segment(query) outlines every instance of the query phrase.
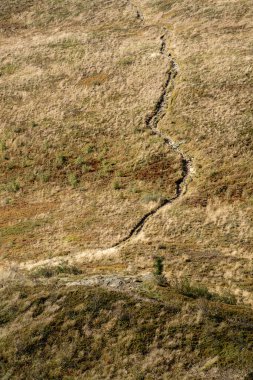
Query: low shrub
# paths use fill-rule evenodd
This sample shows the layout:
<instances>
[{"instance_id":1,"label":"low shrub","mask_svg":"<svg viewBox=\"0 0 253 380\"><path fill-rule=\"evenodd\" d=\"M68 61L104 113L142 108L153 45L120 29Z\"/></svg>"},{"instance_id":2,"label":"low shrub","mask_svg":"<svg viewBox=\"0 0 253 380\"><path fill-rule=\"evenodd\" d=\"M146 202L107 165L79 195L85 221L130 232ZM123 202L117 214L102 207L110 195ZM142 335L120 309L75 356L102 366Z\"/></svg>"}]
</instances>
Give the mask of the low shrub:
<instances>
[{"instance_id":1,"label":"low shrub","mask_svg":"<svg viewBox=\"0 0 253 380\"><path fill-rule=\"evenodd\" d=\"M238 302L236 302L236 298L233 294L227 293L223 294L225 295L220 295L215 293L211 293L206 286L191 284L188 279L184 279L184 280L175 282L174 286L179 293L191 298L195 299L199 298L203 298L209 300L220 302L228 304L234 305Z\"/></svg>"},{"instance_id":2,"label":"low shrub","mask_svg":"<svg viewBox=\"0 0 253 380\"><path fill-rule=\"evenodd\" d=\"M33 272L32 277L43 277L48 278L59 275L64 274L70 274L77 275L82 273L82 272L79 268L75 266L63 263L59 265L54 267L52 266L47 266L41 267L37 269Z\"/></svg>"}]
</instances>

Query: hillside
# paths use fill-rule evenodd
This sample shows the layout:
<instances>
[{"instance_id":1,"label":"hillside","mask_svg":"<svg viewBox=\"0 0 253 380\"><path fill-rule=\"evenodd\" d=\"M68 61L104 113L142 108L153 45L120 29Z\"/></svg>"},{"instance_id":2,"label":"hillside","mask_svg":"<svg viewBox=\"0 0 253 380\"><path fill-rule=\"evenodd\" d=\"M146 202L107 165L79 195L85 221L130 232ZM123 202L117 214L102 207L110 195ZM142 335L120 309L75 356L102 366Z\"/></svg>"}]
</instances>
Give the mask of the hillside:
<instances>
[{"instance_id":1,"label":"hillside","mask_svg":"<svg viewBox=\"0 0 253 380\"><path fill-rule=\"evenodd\" d=\"M2 0L0 6L0 278L1 285L0 342L0 372L3 379L203 379L250 379L253 372L252 343L253 269L252 265L253 239L253 179L252 159L253 138L252 62L253 12L250 0L158 0L61 0Z\"/></svg>"},{"instance_id":2,"label":"hillside","mask_svg":"<svg viewBox=\"0 0 253 380\"><path fill-rule=\"evenodd\" d=\"M178 293L178 290L152 286L147 280L142 283L140 278L138 284L127 285L129 289L122 287L121 291L75 284L70 282L68 287L56 282L44 284L19 284L1 291L0 295L2 307L0 312L1 334L0 354L2 379L154 379L219 379L251 379L247 376L252 368L252 311L241 307L229 305L223 302L191 297Z\"/></svg>"}]
</instances>

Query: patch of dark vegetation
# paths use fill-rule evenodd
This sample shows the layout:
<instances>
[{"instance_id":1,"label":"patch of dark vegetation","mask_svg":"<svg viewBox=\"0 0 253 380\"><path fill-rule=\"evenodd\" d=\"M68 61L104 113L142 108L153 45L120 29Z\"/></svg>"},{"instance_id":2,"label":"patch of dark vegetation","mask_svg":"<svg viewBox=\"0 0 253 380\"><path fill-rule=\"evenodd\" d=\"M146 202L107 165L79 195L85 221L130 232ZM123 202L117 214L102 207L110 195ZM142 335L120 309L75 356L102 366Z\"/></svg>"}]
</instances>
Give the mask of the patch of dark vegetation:
<instances>
[{"instance_id":1,"label":"patch of dark vegetation","mask_svg":"<svg viewBox=\"0 0 253 380\"><path fill-rule=\"evenodd\" d=\"M170 11L173 6L174 4L175 6L176 0L172 0L168 1L161 0L154 3L156 8L157 7L159 11L166 12Z\"/></svg>"},{"instance_id":2,"label":"patch of dark vegetation","mask_svg":"<svg viewBox=\"0 0 253 380\"><path fill-rule=\"evenodd\" d=\"M61 275L77 275L82 273L82 272L78 267L73 265L69 265L65 263L55 266L44 266L40 267L37 269L32 273L32 277L36 278L39 277L52 278L50 277Z\"/></svg>"},{"instance_id":3,"label":"patch of dark vegetation","mask_svg":"<svg viewBox=\"0 0 253 380\"><path fill-rule=\"evenodd\" d=\"M163 355L177 355L177 361L182 362L184 366L197 364L200 360L197 352L201 351L201 361L217 356L217 366L223 371L233 368L237 370L244 369L250 371L253 360L252 346L253 330L252 312L244 307L223 304L217 301L211 301L207 291L186 288L189 297L181 295L170 288L156 288L163 300L155 301L147 295L136 298L123 293L95 288L76 287L69 288L63 287L57 288L49 283L48 285L28 286L2 289L0 294L2 326L5 330L0 345L0 376L11 372L11 379L62 379L68 376L75 379L80 378L94 379L94 373L101 378L107 378L112 370L114 378L118 378L123 369L128 372L130 378L136 375L141 366L144 379L151 369L145 368L144 362L155 353L156 359L151 361L152 374L159 380L163 373L176 374L176 365L173 361L168 364ZM188 303L187 312L187 325L183 320L186 302ZM195 323L196 315L199 315L199 323Z\"/></svg>"},{"instance_id":4,"label":"patch of dark vegetation","mask_svg":"<svg viewBox=\"0 0 253 380\"><path fill-rule=\"evenodd\" d=\"M235 305L236 303L236 298L233 294L227 293L223 295L219 295L215 293L210 292L206 286L200 285L191 284L187 279L184 280L179 282L180 281L175 281L173 285L177 290L179 293L186 296L194 299L203 298L209 300L222 302L228 304Z\"/></svg>"}]
</instances>

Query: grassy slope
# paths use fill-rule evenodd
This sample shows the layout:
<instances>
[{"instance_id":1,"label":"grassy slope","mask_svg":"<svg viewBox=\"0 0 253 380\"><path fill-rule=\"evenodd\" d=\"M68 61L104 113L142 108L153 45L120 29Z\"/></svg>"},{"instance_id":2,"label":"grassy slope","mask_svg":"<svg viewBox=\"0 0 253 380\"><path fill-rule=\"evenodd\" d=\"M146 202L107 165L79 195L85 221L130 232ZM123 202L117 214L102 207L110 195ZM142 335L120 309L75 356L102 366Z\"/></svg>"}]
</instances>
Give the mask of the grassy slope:
<instances>
[{"instance_id":1,"label":"grassy slope","mask_svg":"<svg viewBox=\"0 0 253 380\"><path fill-rule=\"evenodd\" d=\"M1 195L0 246L2 257L13 261L73 252L87 245L109 245L125 234L128 229L161 195L173 194L179 173L178 157L168 151L143 129L143 119L159 96L167 63L158 55L161 25L169 29L168 47L180 69L167 115L159 127L183 144L183 149L192 157L196 173L185 197L150 220L138 240L127 246L116 256L91 258L80 265L85 273L135 273L152 270L154 251L165 258L165 269L169 280L188 277L222 293L229 289L240 299L252 303L252 168L250 164L252 145L252 102L251 98L252 66L252 11L250 1L198 1L186 0L136 1L146 16L146 27L137 19L135 10L122 2L82 1L26 1L1 1L1 80ZM2 378L129 379L241 379L253 369L251 310L243 306L228 305L223 302L188 298L174 289L145 285L135 295L97 288L75 287L66 288L61 282L41 282L38 278L1 288L1 326L0 361ZM48 270L41 270L40 275L48 274Z\"/></svg>"},{"instance_id":2,"label":"grassy slope","mask_svg":"<svg viewBox=\"0 0 253 380\"><path fill-rule=\"evenodd\" d=\"M147 255L147 250L151 255L160 243L167 249L164 253L167 260L169 275L186 276L203 281L217 288L228 286L244 299L252 303L252 239L253 235L252 180L252 95L252 64L253 60L252 41L252 8L249 1L231 1L227 2L207 1L180 1L176 2L163 0L159 2L151 1L146 3L149 18L159 15L160 23L167 27L170 33L167 47L180 67L170 108L160 127L177 141L183 142L182 148L193 158L195 173L187 195L172 208L167 208L148 223L144 231L148 244L141 245L139 240L134 250ZM128 256L133 248L128 248Z\"/></svg>"},{"instance_id":3,"label":"grassy slope","mask_svg":"<svg viewBox=\"0 0 253 380\"><path fill-rule=\"evenodd\" d=\"M0 65L1 107L1 126L0 130L1 152L1 222L0 231L1 253L5 258L19 260L68 253L86 246L107 246L123 237L142 215L156 205L162 197L175 194L175 182L180 175L178 158L144 128L144 118L152 108L160 93L168 63L159 56L159 31L153 28L146 29L136 17L135 9L121 1L115 6L115 2L87 1L42 1L38 7L37 2L29 1L13 2L1 1L1 61Z\"/></svg>"},{"instance_id":4,"label":"grassy slope","mask_svg":"<svg viewBox=\"0 0 253 380\"><path fill-rule=\"evenodd\" d=\"M14 285L0 291L2 308L0 314L1 337L0 352L1 364L0 368L2 379L100 379L195 379L242 379L252 368L253 361L252 346L252 315L249 309L208 301L189 298L181 295L172 289L144 285L135 296L125 293L96 288L77 287L63 288L49 283L45 285Z\"/></svg>"}]
</instances>

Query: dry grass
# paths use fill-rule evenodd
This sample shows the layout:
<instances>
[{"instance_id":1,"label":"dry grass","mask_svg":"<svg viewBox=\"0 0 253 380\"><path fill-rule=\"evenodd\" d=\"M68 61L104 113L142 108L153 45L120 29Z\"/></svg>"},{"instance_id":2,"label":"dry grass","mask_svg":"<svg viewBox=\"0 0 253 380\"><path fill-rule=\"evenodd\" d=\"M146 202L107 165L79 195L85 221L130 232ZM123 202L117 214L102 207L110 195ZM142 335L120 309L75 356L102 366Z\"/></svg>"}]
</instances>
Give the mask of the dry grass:
<instances>
[{"instance_id":1,"label":"dry grass","mask_svg":"<svg viewBox=\"0 0 253 380\"><path fill-rule=\"evenodd\" d=\"M28 274L20 271L17 262L27 262L27 267L35 271L22 289L2 288L1 370L7 378L27 378L28 370L30 378L99 379L167 379L167 373L175 379L242 379L246 372L252 370L251 318L246 307L222 305L220 299L232 299L253 305L252 254L253 245L252 98L253 68L252 29L253 12L250 0L179 0L136 0L134 4L125 1L79 0L44 0L39 3L32 0L2 0L0 6L0 251L2 261L0 272L2 284L14 278L24 281ZM145 128L145 119L159 98L169 62L159 51L161 45L160 36L166 32L166 52L171 53L178 67L178 72L165 114L158 126L163 133L170 136L192 160L194 170L187 194L149 218L140 234L122 247L105 250L96 248L111 246L125 236L140 218L163 199L174 195L181 168L179 156ZM195 284L168 290L146 285L136 296L86 288L64 289L57 274L71 278L76 267L86 276L147 274L152 270L154 257L158 255L164 258L165 273L169 284ZM218 302L194 300L185 296L193 292L204 295L216 294Z\"/></svg>"},{"instance_id":2,"label":"dry grass","mask_svg":"<svg viewBox=\"0 0 253 380\"><path fill-rule=\"evenodd\" d=\"M168 111L159 126L164 132L170 134L174 140L182 143L182 148L193 160L195 173L186 196L172 206L163 210L148 222L142 234L135 244L125 249L126 256L131 262L131 252L135 252L133 256L142 266L146 256L146 266L151 266L152 256L161 242L166 246L164 254L167 261L170 275L179 277L185 275L193 279L203 281L215 289L230 288L242 299L253 304L252 289L252 240L253 236L252 179L252 99L251 93L252 81L252 10L248 1L217 2L212 0L203 2L186 0L177 2L164 0L159 2L152 1L146 2L139 1L140 5L146 4L148 20L156 19L169 30L168 48L178 65L179 69L172 100ZM185 263L184 257L188 258Z\"/></svg>"},{"instance_id":3,"label":"dry grass","mask_svg":"<svg viewBox=\"0 0 253 380\"><path fill-rule=\"evenodd\" d=\"M31 209L39 208L41 203L48 204L43 227L36 228L36 240L26 233L22 235L22 241L14 234L9 239L2 237L1 254L13 261L70 253L85 247L109 246L125 235L141 216L155 205L162 196L172 196L175 191L175 182L180 174L178 157L167 149L162 142L145 130L144 119L157 99L163 81L167 63L159 55L159 34L152 28L147 29L136 20L135 11L122 1L116 7L113 2L106 5L102 2L65 1L58 5L54 2L43 1L38 8L36 3L23 1L19 4L2 1L1 70L1 125L0 130L1 152L1 213L23 209L23 213L29 215ZM24 218L17 212L17 219L6 223L12 228ZM15 21L19 26L15 30L7 27ZM94 12L96 8L96 17L94 22ZM10 5L13 10L10 16Z\"/></svg>"},{"instance_id":4,"label":"dry grass","mask_svg":"<svg viewBox=\"0 0 253 380\"><path fill-rule=\"evenodd\" d=\"M116 10L114 4L65 2L58 6L52 2L43 2L38 9L32 2L2 3L1 68L2 103L1 112L1 188L1 250L3 258L23 260L74 253L86 247L109 246L125 234L138 218L164 195L173 194L178 167L178 157L164 149L159 141L144 130L143 119L157 98L167 64L159 55L159 30L153 25L157 21L169 30L168 47L179 66L180 71L167 114L159 127L184 144L183 148L193 159L196 174L186 197L172 208L163 211L150 220L135 247L126 249L130 268L144 268L150 266L145 258L151 257L160 241L167 245L168 261L172 253L177 258L170 271L179 275L186 273L198 279L204 275L213 286L234 286L237 292L251 289L252 219L252 169L249 164L251 152L251 98L250 94L251 72L251 16L247 1L227 3L181 1L177 3L171 1L151 2L135 2L145 13L145 26L135 18L135 8L122 4ZM198 264L183 264L185 255ZM214 258L212 264L206 264L211 252ZM124 251L117 261L125 260ZM96 5L96 23L92 16Z\"/></svg>"},{"instance_id":5,"label":"dry grass","mask_svg":"<svg viewBox=\"0 0 253 380\"><path fill-rule=\"evenodd\" d=\"M135 296L126 293L81 286L62 287L49 283L31 286L20 283L1 290L0 294L1 302L0 322L1 332L0 356L1 360L0 375L14 379L146 379L162 379L172 377L176 379L222 379L228 378L232 380L242 379L252 368L252 331L248 329L252 322L252 316L249 309L197 299L188 298L179 294L170 288L161 288L150 284L143 284Z\"/></svg>"},{"instance_id":6,"label":"dry grass","mask_svg":"<svg viewBox=\"0 0 253 380\"><path fill-rule=\"evenodd\" d=\"M150 220L134 246L129 246L115 261L120 263L126 259L130 269L150 267L150 260L160 242L165 243L167 259L175 254L175 262L169 270L179 276L186 273L197 279L205 276L212 286L235 286L235 291L251 290L249 261L252 257L252 169L250 164L252 136L251 131L251 12L247 2L217 3L211 0L204 3L186 1L135 2L145 14L145 24L136 18L136 8L122 2L115 8L114 3L67 1L59 5L44 0L38 8L33 2L2 3L1 66L1 224L0 236L2 257L11 260L35 259L75 253L87 247L110 246L124 236L138 219L164 196L171 196L175 190L175 182L179 175L179 158L144 128L144 119L159 95L167 63L158 53L162 26L168 29L167 50L171 52L179 67L179 72L168 111L159 127L174 138L193 159L195 174L187 195L173 206L163 210ZM197 265L181 264L186 254ZM210 252L214 258L210 265Z\"/></svg>"}]
</instances>

